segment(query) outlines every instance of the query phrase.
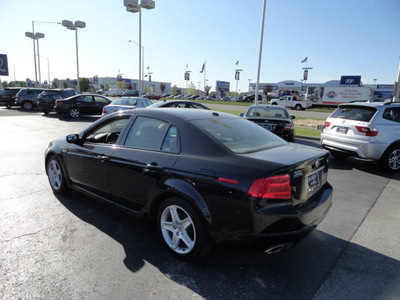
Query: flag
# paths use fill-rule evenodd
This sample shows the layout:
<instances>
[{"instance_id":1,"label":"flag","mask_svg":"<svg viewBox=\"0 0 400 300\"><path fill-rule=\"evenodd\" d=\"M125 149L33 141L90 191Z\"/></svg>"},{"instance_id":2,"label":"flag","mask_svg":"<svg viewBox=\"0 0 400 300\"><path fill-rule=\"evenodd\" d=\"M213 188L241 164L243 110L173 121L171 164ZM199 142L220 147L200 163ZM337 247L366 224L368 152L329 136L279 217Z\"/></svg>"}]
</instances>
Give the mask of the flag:
<instances>
[{"instance_id":1,"label":"flag","mask_svg":"<svg viewBox=\"0 0 400 300\"><path fill-rule=\"evenodd\" d=\"M239 60L234 64L237 65L239 64Z\"/></svg>"},{"instance_id":2,"label":"flag","mask_svg":"<svg viewBox=\"0 0 400 300\"><path fill-rule=\"evenodd\" d=\"M149 66L146 68L149 69Z\"/></svg>"},{"instance_id":3,"label":"flag","mask_svg":"<svg viewBox=\"0 0 400 300\"><path fill-rule=\"evenodd\" d=\"M200 73L203 73L205 69L205 62L204 62L202 67Z\"/></svg>"},{"instance_id":4,"label":"flag","mask_svg":"<svg viewBox=\"0 0 400 300\"><path fill-rule=\"evenodd\" d=\"M300 62L303 63L308 61L308 57L305 58Z\"/></svg>"},{"instance_id":5,"label":"flag","mask_svg":"<svg viewBox=\"0 0 400 300\"><path fill-rule=\"evenodd\" d=\"M188 62L186 65L186 68L188 68Z\"/></svg>"}]
</instances>

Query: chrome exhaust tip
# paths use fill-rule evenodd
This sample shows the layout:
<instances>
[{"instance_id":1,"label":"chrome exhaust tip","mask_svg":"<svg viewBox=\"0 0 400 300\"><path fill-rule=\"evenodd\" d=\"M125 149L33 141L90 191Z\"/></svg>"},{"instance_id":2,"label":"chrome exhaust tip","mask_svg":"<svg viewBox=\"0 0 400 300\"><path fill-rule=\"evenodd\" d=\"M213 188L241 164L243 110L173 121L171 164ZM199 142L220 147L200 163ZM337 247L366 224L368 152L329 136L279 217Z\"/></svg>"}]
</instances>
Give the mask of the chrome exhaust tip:
<instances>
[{"instance_id":1,"label":"chrome exhaust tip","mask_svg":"<svg viewBox=\"0 0 400 300\"><path fill-rule=\"evenodd\" d=\"M284 243L282 244L277 244L272 246L266 250L265 249L265 253L270 254L278 253L279 252L285 248L289 248L294 244L290 243Z\"/></svg>"}]
</instances>

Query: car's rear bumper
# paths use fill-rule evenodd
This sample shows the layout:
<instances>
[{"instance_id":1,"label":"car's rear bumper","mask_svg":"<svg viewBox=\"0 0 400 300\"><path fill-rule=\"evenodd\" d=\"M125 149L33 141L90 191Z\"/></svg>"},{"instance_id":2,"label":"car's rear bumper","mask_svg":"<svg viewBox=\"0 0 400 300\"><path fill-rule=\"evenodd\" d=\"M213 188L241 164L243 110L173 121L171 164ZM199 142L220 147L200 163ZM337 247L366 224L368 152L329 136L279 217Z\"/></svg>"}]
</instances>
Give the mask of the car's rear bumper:
<instances>
[{"instance_id":1,"label":"car's rear bumper","mask_svg":"<svg viewBox=\"0 0 400 300\"><path fill-rule=\"evenodd\" d=\"M0 99L0 106L15 106L16 104L15 105L15 100L11 99Z\"/></svg>"},{"instance_id":2,"label":"car's rear bumper","mask_svg":"<svg viewBox=\"0 0 400 300\"><path fill-rule=\"evenodd\" d=\"M48 111L52 111L54 108L55 103L54 101L52 102L40 102L38 103L38 107L44 110Z\"/></svg>"},{"instance_id":3,"label":"car's rear bumper","mask_svg":"<svg viewBox=\"0 0 400 300\"><path fill-rule=\"evenodd\" d=\"M385 143L374 142L369 139L363 140L350 139L335 137L331 137L327 134L321 133L321 144L325 149L329 150L342 152L349 155L365 159L379 160L384 152L389 144Z\"/></svg>"}]
</instances>

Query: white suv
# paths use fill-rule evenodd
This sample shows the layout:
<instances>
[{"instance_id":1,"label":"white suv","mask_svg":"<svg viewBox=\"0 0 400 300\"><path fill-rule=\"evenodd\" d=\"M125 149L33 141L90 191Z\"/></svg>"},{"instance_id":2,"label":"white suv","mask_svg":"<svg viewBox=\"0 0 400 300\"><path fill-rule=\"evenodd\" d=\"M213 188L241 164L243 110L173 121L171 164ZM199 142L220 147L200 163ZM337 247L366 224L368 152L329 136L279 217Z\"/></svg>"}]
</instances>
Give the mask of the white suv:
<instances>
[{"instance_id":1,"label":"white suv","mask_svg":"<svg viewBox=\"0 0 400 300\"><path fill-rule=\"evenodd\" d=\"M327 119L321 137L321 143L324 148L330 151L335 158L345 158L352 156L377 161L388 171L393 172L400 170L400 103L360 103L342 104Z\"/></svg>"}]
</instances>

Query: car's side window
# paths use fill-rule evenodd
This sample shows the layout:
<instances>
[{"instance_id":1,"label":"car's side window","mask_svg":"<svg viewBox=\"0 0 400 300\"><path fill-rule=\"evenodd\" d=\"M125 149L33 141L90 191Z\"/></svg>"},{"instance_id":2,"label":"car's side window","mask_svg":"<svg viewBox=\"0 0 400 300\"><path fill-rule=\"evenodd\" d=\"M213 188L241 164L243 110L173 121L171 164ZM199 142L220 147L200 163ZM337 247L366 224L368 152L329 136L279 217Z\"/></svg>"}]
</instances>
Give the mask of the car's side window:
<instances>
[{"instance_id":1,"label":"car's side window","mask_svg":"<svg viewBox=\"0 0 400 300\"><path fill-rule=\"evenodd\" d=\"M125 142L125 146L144 149L155 150L160 150L166 133L169 128L169 124L163 121L157 119L146 117L138 117L135 121L132 127L129 132Z\"/></svg>"},{"instance_id":2,"label":"car's side window","mask_svg":"<svg viewBox=\"0 0 400 300\"><path fill-rule=\"evenodd\" d=\"M96 103L107 103L107 100L101 97L95 96L94 99Z\"/></svg>"},{"instance_id":3,"label":"car's side window","mask_svg":"<svg viewBox=\"0 0 400 300\"><path fill-rule=\"evenodd\" d=\"M391 107L386 109L383 114L383 118L388 120L400 123L400 108L398 107Z\"/></svg>"},{"instance_id":4,"label":"car's side window","mask_svg":"<svg viewBox=\"0 0 400 300\"><path fill-rule=\"evenodd\" d=\"M161 150L164 151L168 152L177 153L180 151L180 141L178 131L176 127L172 125L171 125L164 140Z\"/></svg>"},{"instance_id":5,"label":"car's side window","mask_svg":"<svg viewBox=\"0 0 400 300\"><path fill-rule=\"evenodd\" d=\"M92 102L92 96L82 96L80 100L83 102Z\"/></svg>"},{"instance_id":6,"label":"car's side window","mask_svg":"<svg viewBox=\"0 0 400 300\"><path fill-rule=\"evenodd\" d=\"M102 143L115 144L121 132L124 128L129 120L129 118L124 118L114 119L108 122L104 123L98 127L87 133L84 142L95 143Z\"/></svg>"}]
</instances>

